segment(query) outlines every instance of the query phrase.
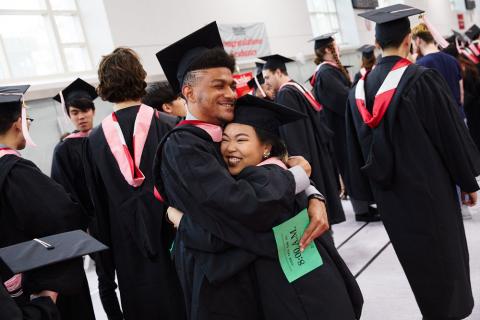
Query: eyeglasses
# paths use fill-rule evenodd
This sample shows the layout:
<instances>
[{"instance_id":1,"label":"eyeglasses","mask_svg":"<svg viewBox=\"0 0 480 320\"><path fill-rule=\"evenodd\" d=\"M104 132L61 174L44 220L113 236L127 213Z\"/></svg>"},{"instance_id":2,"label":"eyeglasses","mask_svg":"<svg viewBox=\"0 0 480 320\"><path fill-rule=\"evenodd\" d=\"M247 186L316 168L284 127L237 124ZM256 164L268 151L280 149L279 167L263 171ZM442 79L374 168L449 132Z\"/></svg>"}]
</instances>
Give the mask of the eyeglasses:
<instances>
[{"instance_id":1,"label":"eyeglasses","mask_svg":"<svg viewBox=\"0 0 480 320\"><path fill-rule=\"evenodd\" d=\"M31 123L32 122L34 122L34 119L29 117L26 117L26 120Z\"/></svg>"}]
</instances>

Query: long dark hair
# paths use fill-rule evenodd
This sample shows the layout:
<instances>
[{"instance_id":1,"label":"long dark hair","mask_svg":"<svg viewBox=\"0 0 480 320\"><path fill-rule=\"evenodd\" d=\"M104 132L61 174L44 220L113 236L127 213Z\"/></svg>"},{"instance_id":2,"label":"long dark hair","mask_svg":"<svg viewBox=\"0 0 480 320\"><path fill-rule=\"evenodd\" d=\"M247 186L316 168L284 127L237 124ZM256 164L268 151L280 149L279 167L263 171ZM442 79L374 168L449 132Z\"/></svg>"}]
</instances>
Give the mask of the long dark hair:
<instances>
[{"instance_id":1,"label":"long dark hair","mask_svg":"<svg viewBox=\"0 0 480 320\"><path fill-rule=\"evenodd\" d=\"M349 74L347 70L342 64L336 52L335 47L333 42L331 42L327 44L316 49L315 50L315 54L316 56L314 61L317 65L325 61L324 57L326 53L326 49L329 49L333 56L334 60L341 72L345 77L351 86L351 82Z\"/></svg>"}]
</instances>

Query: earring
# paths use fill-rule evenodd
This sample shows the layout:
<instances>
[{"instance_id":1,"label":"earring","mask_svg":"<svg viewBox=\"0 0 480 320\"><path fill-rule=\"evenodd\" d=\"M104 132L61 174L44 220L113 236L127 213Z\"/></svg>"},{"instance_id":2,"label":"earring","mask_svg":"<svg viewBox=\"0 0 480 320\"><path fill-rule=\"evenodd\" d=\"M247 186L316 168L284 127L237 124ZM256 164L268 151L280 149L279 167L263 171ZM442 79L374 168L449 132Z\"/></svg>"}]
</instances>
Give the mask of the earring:
<instances>
[{"instance_id":1,"label":"earring","mask_svg":"<svg viewBox=\"0 0 480 320\"><path fill-rule=\"evenodd\" d=\"M268 151L264 152L263 157L265 159L266 159L270 157L270 153L271 152Z\"/></svg>"}]
</instances>

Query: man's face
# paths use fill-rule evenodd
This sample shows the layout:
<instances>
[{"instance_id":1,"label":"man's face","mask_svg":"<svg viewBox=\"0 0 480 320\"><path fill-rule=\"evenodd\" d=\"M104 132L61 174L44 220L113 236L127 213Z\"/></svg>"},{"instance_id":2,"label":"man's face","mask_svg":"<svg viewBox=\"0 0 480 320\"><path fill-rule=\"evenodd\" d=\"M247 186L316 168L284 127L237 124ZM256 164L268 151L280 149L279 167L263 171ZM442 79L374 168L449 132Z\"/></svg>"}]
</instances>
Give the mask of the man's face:
<instances>
[{"instance_id":1,"label":"man's face","mask_svg":"<svg viewBox=\"0 0 480 320\"><path fill-rule=\"evenodd\" d=\"M228 68L221 67L196 71L196 79L194 84L187 85L184 89L183 93L192 109L192 113L198 117L203 121L214 124L221 125L232 121L234 117L234 105L236 98L236 83L233 78L232 73Z\"/></svg>"},{"instance_id":2,"label":"man's face","mask_svg":"<svg viewBox=\"0 0 480 320\"><path fill-rule=\"evenodd\" d=\"M82 110L73 106L69 106L69 114L70 118L76 129L77 130L83 132L89 131L93 126L94 110L92 109Z\"/></svg>"},{"instance_id":3,"label":"man's face","mask_svg":"<svg viewBox=\"0 0 480 320\"><path fill-rule=\"evenodd\" d=\"M179 96L173 101L169 103L165 103L162 107L162 109L164 112L174 116L185 117L187 114L187 108L185 99Z\"/></svg>"},{"instance_id":4,"label":"man's face","mask_svg":"<svg viewBox=\"0 0 480 320\"><path fill-rule=\"evenodd\" d=\"M280 74L281 74L279 70L277 70L273 72L270 70L264 70L263 72L263 76L265 80L265 86L268 92L271 92L273 97L275 96L278 91L280 87Z\"/></svg>"}]
</instances>

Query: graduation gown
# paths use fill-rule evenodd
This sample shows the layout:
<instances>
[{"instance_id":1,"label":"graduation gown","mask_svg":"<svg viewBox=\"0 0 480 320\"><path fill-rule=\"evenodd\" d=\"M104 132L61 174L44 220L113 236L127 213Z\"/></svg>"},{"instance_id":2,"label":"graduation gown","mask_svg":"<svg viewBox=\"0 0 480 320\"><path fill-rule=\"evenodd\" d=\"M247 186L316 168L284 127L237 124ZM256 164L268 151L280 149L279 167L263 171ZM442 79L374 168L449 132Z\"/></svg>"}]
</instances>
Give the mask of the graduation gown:
<instances>
[{"instance_id":1,"label":"graduation gown","mask_svg":"<svg viewBox=\"0 0 480 320\"><path fill-rule=\"evenodd\" d=\"M478 75L476 76L470 71L467 68L465 71L465 75L463 79L464 89L464 110L466 115L468 128L473 139L477 146L480 147L480 78Z\"/></svg>"},{"instance_id":2,"label":"graduation gown","mask_svg":"<svg viewBox=\"0 0 480 320\"><path fill-rule=\"evenodd\" d=\"M10 296L3 284L2 278L0 276L0 320L60 320L59 312L52 300L48 297L40 297L33 300L20 308Z\"/></svg>"},{"instance_id":3,"label":"graduation gown","mask_svg":"<svg viewBox=\"0 0 480 320\"><path fill-rule=\"evenodd\" d=\"M63 187L42 173L38 167L30 161L15 155L4 155L0 160L0 247L4 247L32 239L68 231L85 228L87 220L81 206L72 199L65 191ZM21 306L29 301L29 294L48 289L59 293L59 300L82 291L88 283L84 273L82 259L80 258L27 272L23 274L23 294L14 300ZM9 270L0 266L0 275L4 280L13 277ZM69 314L67 309L65 314Z\"/></svg>"},{"instance_id":4,"label":"graduation gown","mask_svg":"<svg viewBox=\"0 0 480 320\"><path fill-rule=\"evenodd\" d=\"M288 282L282 270L277 256L272 257L256 256L253 265L253 270L257 279L256 285L263 312L263 319L269 320L294 319L312 319L351 320L360 318L363 302L362 294L354 278L335 248L331 237L328 233L315 241L324 264L320 267L291 283ZM232 261L232 258L237 259L238 255L234 257L231 254L233 247L197 225L192 224L188 216L184 216L180 222L178 235L182 235L183 246L191 250L201 251L221 260L223 264L230 265L241 260ZM301 195L296 198L291 194L285 194L270 211L270 219L256 220L256 227L269 233L269 237L264 240L274 243L272 228L296 215L306 204L306 197ZM237 176L237 180L251 181L254 188L263 188L262 192L276 192L277 187L273 185L262 186L255 183L263 174L270 176L280 174L285 170L277 165L267 165L260 167L247 167ZM246 256L252 255L245 251Z\"/></svg>"},{"instance_id":5,"label":"graduation gown","mask_svg":"<svg viewBox=\"0 0 480 320\"><path fill-rule=\"evenodd\" d=\"M82 145L87 137L79 137L77 138L67 138L57 144L54 150L51 172L51 178L63 186L67 192L71 194L83 207L88 214L89 224L92 217L92 207L90 198L88 192L82 159ZM88 282L86 282L81 292L74 295L62 297L57 304L63 318L72 320L77 319L81 320L85 319L95 319Z\"/></svg>"},{"instance_id":6,"label":"graduation gown","mask_svg":"<svg viewBox=\"0 0 480 320\"><path fill-rule=\"evenodd\" d=\"M275 102L287 106L307 115L308 119L297 121L280 127L280 135L286 144L289 155L299 155L304 157L310 164L312 168L311 179L314 183L316 187L325 197L330 225L336 224L345 221L345 216L339 195L340 186L338 179L338 174L332 141L333 132L327 127L323 118L323 114L314 110L301 92L290 86L284 86L277 94L275 98Z\"/></svg>"},{"instance_id":7,"label":"graduation gown","mask_svg":"<svg viewBox=\"0 0 480 320\"><path fill-rule=\"evenodd\" d=\"M159 149L155 169L157 176L157 185L169 204L185 213L177 233L175 245L175 261L184 292L187 307L188 319L261 319L259 300L256 285L256 278L251 265L256 255L275 257L276 253L272 235L261 226L258 221L272 221L271 209L284 205L276 201L288 194L295 196L295 181L293 175L286 170L278 175L255 175L250 182L235 179L229 174L219 150L219 145L202 129L189 125L184 125L173 131L167 136ZM198 251L186 246L188 239L196 235L191 232L197 224L217 237L233 246L221 254L208 255L216 246L212 244L204 247ZM271 192L271 186L276 186L276 192ZM222 241L219 250L223 250ZM258 184L256 188L251 184Z\"/></svg>"},{"instance_id":8,"label":"graduation gown","mask_svg":"<svg viewBox=\"0 0 480 320\"><path fill-rule=\"evenodd\" d=\"M374 130L365 125L355 103L354 89L350 94L346 118L350 179L354 187L352 196L365 200L375 200L383 222L424 317L439 318L463 318L472 312L473 303L469 271L469 257L458 197L455 184L467 193L479 190L475 178L480 169L478 152L459 115L458 108L451 96L445 82L436 71L410 64L399 83L396 92L381 122ZM365 93L367 110L372 110L373 99L387 74L400 57L384 57L366 79Z\"/></svg>"},{"instance_id":9,"label":"graduation gown","mask_svg":"<svg viewBox=\"0 0 480 320\"><path fill-rule=\"evenodd\" d=\"M145 177L143 184L136 188L127 183L110 149L101 126L94 128L84 146L84 160L88 185L95 210L95 220L92 234L111 249L96 255L97 272L99 280L99 291L103 306L110 319L123 319L115 292L115 271L117 275L124 319L184 319L184 310L180 286L168 250L173 240L173 228L165 222L164 215L166 208L154 195L152 168L156 149L161 139L173 126L176 119L158 112L153 116L143 150L140 167ZM140 106L135 106L115 112L116 116L130 153L133 154L133 134L135 121Z\"/></svg>"}]
</instances>

